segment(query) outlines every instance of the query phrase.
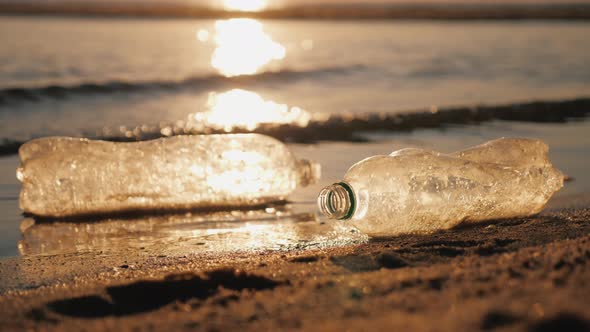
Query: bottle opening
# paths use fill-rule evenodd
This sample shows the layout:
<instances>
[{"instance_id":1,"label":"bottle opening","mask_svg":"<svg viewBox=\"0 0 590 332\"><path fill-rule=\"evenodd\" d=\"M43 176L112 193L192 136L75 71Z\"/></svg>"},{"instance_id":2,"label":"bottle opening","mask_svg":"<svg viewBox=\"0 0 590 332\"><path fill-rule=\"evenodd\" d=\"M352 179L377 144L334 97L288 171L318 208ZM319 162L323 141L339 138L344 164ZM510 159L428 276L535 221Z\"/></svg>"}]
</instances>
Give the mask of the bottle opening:
<instances>
[{"instance_id":1,"label":"bottle opening","mask_svg":"<svg viewBox=\"0 0 590 332\"><path fill-rule=\"evenodd\" d=\"M342 220L351 218L355 209L355 202L354 193L350 185L344 182L339 182L324 188L320 192L318 198L318 207L322 214L331 219L337 219Z\"/></svg>"}]
</instances>

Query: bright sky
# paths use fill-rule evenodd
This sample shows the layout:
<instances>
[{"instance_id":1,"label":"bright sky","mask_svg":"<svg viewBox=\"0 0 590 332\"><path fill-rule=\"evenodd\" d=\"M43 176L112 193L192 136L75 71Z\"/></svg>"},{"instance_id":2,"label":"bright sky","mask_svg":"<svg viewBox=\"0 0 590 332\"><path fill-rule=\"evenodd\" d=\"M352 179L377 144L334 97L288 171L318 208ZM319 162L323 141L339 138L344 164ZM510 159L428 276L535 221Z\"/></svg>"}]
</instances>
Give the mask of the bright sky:
<instances>
[{"instance_id":1,"label":"bright sky","mask_svg":"<svg viewBox=\"0 0 590 332\"><path fill-rule=\"evenodd\" d=\"M332 4L349 3L364 4L369 3L380 4L389 4L402 3L406 4L423 3L440 3L438 4L451 3L478 4L491 4L506 3L510 4L527 3L531 4L546 3L590 3L590 0L499 0L501 1L495 0L257 0L260 1L265 1L271 5L294 4L325 4L334 3ZM232 0L235 2L252 2L252 0Z\"/></svg>"},{"instance_id":2,"label":"bright sky","mask_svg":"<svg viewBox=\"0 0 590 332\"><path fill-rule=\"evenodd\" d=\"M266 3L271 6L297 4L342 4L346 3L361 4L393 4L435 3L439 4L450 3L475 4L497 4L501 3L512 4L522 4L526 3L530 4L547 3L563 4L580 3L590 3L590 0L120 0L116 2L135 2L139 3L144 2L169 3L192 3L198 5L220 4L229 2L234 3L239 3L243 2L247 6L258 3ZM59 2L65 0L28 0L32 2ZM81 0L84 1L107 2L113 0ZM13 2L16 0L7 0Z\"/></svg>"},{"instance_id":3,"label":"bright sky","mask_svg":"<svg viewBox=\"0 0 590 332\"><path fill-rule=\"evenodd\" d=\"M113 3L158 3L162 4L167 3L188 3L198 5L211 6L237 10L254 11L261 10L265 8L281 7L290 5L313 4L379 4L482 4L564 4L579 3L590 4L590 0L118 0ZM69 2L104 3L113 2L113 0L0 0L0 3L6 2L15 3L21 2L38 3L50 3Z\"/></svg>"},{"instance_id":4,"label":"bright sky","mask_svg":"<svg viewBox=\"0 0 590 332\"><path fill-rule=\"evenodd\" d=\"M509 3L507 4L530 3L532 4L537 3L590 3L590 0L505 0L501 1L493 0L268 0L269 3L278 2L291 3L289 4L298 3L314 4L317 3L387 3L403 3L407 4L420 3L454 3L477 4L481 4L483 3L488 4Z\"/></svg>"},{"instance_id":5,"label":"bright sky","mask_svg":"<svg viewBox=\"0 0 590 332\"><path fill-rule=\"evenodd\" d=\"M412 4L420 3L445 4L457 3L466 4L497 4L501 3L514 4L538 4L542 3L546 4L573 3L590 3L590 0L499 0L410 0L210 0L216 5L220 5L228 9L245 10L260 10L269 7L279 7L287 5L312 4L397 4L395 3ZM204 0L186 0L201 4Z\"/></svg>"},{"instance_id":6,"label":"bright sky","mask_svg":"<svg viewBox=\"0 0 590 332\"><path fill-rule=\"evenodd\" d=\"M439 4L450 3L477 4L493 4L504 3L511 4L526 3L530 4L547 3L561 4L568 3L590 3L590 0L118 0L119 3L190 3L197 5L209 5L213 4L218 5L230 3L236 5L233 7L260 7L264 5L275 6L299 4L342 4L346 3L363 4L392 4L401 3L405 4L426 3L435 3ZM5 2L36 2L40 3L63 2L77 2L74 0L0 0L0 3ZM114 0L77 0L79 2L109 2Z\"/></svg>"}]
</instances>

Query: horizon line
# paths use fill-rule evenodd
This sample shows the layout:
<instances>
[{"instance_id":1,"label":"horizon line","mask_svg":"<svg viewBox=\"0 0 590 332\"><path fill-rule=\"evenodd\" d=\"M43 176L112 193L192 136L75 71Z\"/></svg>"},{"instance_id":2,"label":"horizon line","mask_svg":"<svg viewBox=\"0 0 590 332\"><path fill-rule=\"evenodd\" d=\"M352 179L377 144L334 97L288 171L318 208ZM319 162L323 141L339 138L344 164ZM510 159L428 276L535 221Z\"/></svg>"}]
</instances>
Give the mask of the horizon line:
<instances>
[{"instance_id":1,"label":"horizon line","mask_svg":"<svg viewBox=\"0 0 590 332\"><path fill-rule=\"evenodd\" d=\"M532 19L565 20L590 20L590 3L548 3L538 4L524 3L476 4L454 3L450 4L424 3L413 4L405 3L386 4L382 3L364 4L360 3L328 4L305 4L266 9L254 12L237 11L186 3L142 3L87 3L68 1L38 3L30 2L25 3L5 2L0 1L0 15L40 15L107 17L183 18L219 18L246 17L264 19L320 19L328 20L351 19L409 19L452 20L523 20Z\"/></svg>"}]
</instances>

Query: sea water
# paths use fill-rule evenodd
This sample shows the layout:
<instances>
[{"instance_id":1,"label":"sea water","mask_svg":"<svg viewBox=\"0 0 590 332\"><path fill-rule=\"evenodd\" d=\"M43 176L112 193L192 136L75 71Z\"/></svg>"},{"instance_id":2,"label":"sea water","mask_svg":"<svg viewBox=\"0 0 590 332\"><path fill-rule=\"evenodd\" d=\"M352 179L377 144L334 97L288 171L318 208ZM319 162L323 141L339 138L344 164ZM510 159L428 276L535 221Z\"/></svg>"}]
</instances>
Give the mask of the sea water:
<instances>
[{"instance_id":1,"label":"sea water","mask_svg":"<svg viewBox=\"0 0 590 332\"><path fill-rule=\"evenodd\" d=\"M216 114L232 114L233 120L221 115L216 125L231 126L233 122L280 121L259 110L304 110L312 114L350 112L405 111L433 106L505 103L535 99L560 99L590 95L590 24L585 22L515 21L478 22L412 21L314 21L231 19L227 20L28 17L3 16L0 20L0 138L22 141L45 135L112 136L143 125L150 126L165 122L187 122L205 112Z\"/></svg>"}]
</instances>

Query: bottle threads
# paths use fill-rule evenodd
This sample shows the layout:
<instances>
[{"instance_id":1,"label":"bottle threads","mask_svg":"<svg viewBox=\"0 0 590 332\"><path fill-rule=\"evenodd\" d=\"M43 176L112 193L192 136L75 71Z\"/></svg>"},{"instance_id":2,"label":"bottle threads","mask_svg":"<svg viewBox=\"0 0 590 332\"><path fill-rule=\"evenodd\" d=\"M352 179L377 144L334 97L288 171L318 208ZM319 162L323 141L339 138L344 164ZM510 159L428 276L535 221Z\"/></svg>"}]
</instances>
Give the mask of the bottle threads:
<instances>
[{"instance_id":1,"label":"bottle threads","mask_svg":"<svg viewBox=\"0 0 590 332\"><path fill-rule=\"evenodd\" d=\"M321 190L318 197L318 207L322 214L331 219L349 219L353 215L355 208L355 202L354 193L350 185L344 182L339 182L326 187Z\"/></svg>"}]
</instances>

